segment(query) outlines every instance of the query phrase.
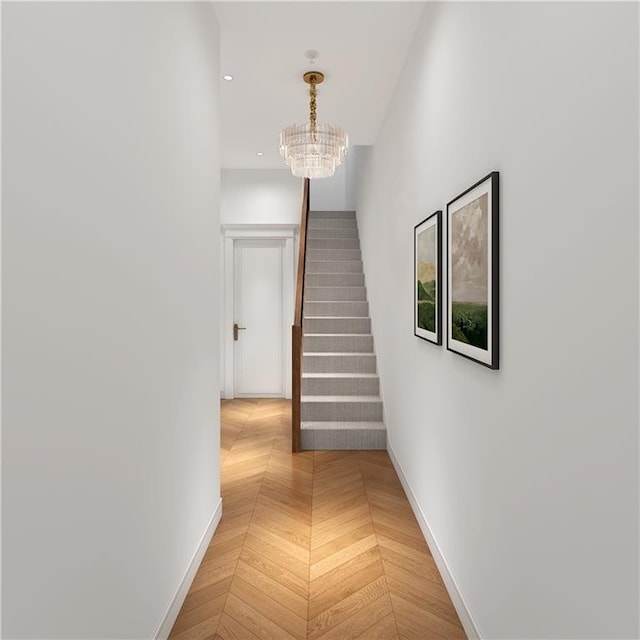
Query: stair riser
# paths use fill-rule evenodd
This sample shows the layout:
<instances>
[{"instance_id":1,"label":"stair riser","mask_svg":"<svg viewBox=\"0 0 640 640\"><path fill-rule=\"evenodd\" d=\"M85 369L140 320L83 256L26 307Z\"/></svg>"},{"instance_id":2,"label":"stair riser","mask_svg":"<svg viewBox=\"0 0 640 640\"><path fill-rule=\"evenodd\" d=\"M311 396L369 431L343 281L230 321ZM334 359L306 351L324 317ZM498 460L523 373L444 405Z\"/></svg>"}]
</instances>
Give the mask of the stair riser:
<instances>
[{"instance_id":1,"label":"stair riser","mask_svg":"<svg viewBox=\"0 0 640 640\"><path fill-rule=\"evenodd\" d=\"M308 402L301 402L301 420L306 421L382 421L382 406L381 402Z\"/></svg>"},{"instance_id":2,"label":"stair riser","mask_svg":"<svg viewBox=\"0 0 640 640\"><path fill-rule=\"evenodd\" d=\"M303 331L302 395L308 397L301 402L301 444L303 449L314 450L386 449L386 431L382 422L383 409L379 394L380 389L370 321L355 212L312 212L308 216ZM312 374L326 374L317 378Z\"/></svg>"},{"instance_id":3,"label":"stair riser","mask_svg":"<svg viewBox=\"0 0 640 640\"><path fill-rule=\"evenodd\" d=\"M347 229L357 229L356 219L310 219L308 223L308 230L319 229L328 229L332 230Z\"/></svg>"},{"instance_id":4,"label":"stair riser","mask_svg":"<svg viewBox=\"0 0 640 640\"><path fill-rule=\"evenodd\" d=\"M308 249L306 253L306 260L311 261L361 261L361 254L360 250L339 249Z\"/></svg>"},{"instance_id":5,"label":"stair riser","mask_svg":"<svg viewBox=\"0 0 640 640\"><path fill-rule=\"evenodd\" d=\"M307 238L307 250L314 249L337 249L360 250L360 244L358 238L341 239L337 238L321 239L315 239Z\"/></svg>"},{"instance_id":6,"label":"stair riser","mask_svg":"<svg viewBox=\"0 0 640 640\"><path fill-rule=\"evenodd\" d=\"M379 395L379 381L378 377L372 377L360 378L356 377L350 378L311 378L303 377L302 384L302 395L329 395L333 396L338 395Z\"/></svg>"},{"instance_id":7,"label":"stair riser","mask_svg":"<svg viewBox=\"0 0 640 640\"><path fill-rule=\"evenodd\" d=\"M337 334L364 334L371 333L371 322L369 318L307 318L303 320L303 330L305 334L311 333L312 334L324 333Z\"/></svg>"},{"instance_id":8,"label":"stair riser","mask_svg":"<svg viewBox=\"0 0 640 640\"><path fill-rule=\"evenodd\" d=\"M364 274L356 274L358 273L348 274L343 273L337 274L311 274L307 273L305 279L305 287L360 287L364 286Z\"/></svg>"},{"instance_id":9,"label":"stair riser","mask_svg":"<svg viewBox=\"0 0 640 640\"><path fill-rule=\"evenodd\" d=\"M355 220L356 216L355 211L320 211L314 210L309 212L309 220L330 219L348 219Z\"/></svg>"},{"instance_id":10,"label":"stair riser","mask_svg":"<svg viewBox=\"0 0 640 640\"><path fill-rule=\"evenodd\" d=\"M326 430L315 428L301 430L301 446L303 450L384 450L387 448L386 441L386 431L382 430Z\"/></svg>"},{"instance_id":11,"label":"stair riser","mask_svg":"<svg viewBox=\"0 0 640 640\"><path fill-rule=\"evenodd\" d=\"M341 287L309 287L305 287L304 296L306 301L348 301L352 302L359 301L366 301L366 289L363 287L349 287L345 286Z\"/></svg>"},{"instance_id":12,"label":"stair riser","mask_svg":"<svg viewBox=\"0 0 640 640\"><path fill-rule=\"evenodd\" d=\"M343 336L322 335L318 336L305 336L303 339L303 352L324 353L373 353L373 337L370 335L349 335Z\"/></svg>"},{"instance_id":13,"label":"stair riser","mask_svg":"<svg viewBox=\"0 0 640 640\"><path fill-rule=\"evenodd\" d=\"M362 261L313 261L307 260L305 271L307 275L319 273L355 273L362 274Z\"/></svg>"},{"instance_id":14,"label":"stair riser","mask_svg":"<svg viewBox=\"0 0 640 640\"><path fill-rule=\"evenodd\" d=\"M309 317L322 316L353 317L369 317L368 302L316 302L310 301L304 303L304 316L311 316Z\"/></svg>"},{"instance_id":15,"label":"stair riser","mask_svg":"<svg viewBox=\"0 0 640 640\"><path fill-rule=\"evenodd\" d=\"M376 373L376 360L375 355L335 355L331 356L327 355L303 355L303 373Z\"/></svg>"},{"instance_id":16,"label":"stair riser","mask_svg":"<svg viewBox=\"0 0 640 640\"><path fill-rule=\"evenodd\" d=\"M322 229L314 228L316 229L309 228L307 234L307 240L316 239L358 239L358 232L357 228L331 229Z\"/></svg>"}]
</instances>

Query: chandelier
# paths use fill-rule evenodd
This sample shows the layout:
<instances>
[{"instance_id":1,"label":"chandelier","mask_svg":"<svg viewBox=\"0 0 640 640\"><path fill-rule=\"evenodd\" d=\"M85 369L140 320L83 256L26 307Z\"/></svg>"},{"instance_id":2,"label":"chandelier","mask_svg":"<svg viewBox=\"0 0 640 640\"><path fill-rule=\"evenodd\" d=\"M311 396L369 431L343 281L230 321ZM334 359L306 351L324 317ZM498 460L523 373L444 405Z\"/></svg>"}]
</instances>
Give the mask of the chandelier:
<instances>
[{"instance_id":1,"label":"chandelier","mask_svg":"<svg viewBox=\"0 0 640 640\"><path fill-rule=\"evenodd\" d=\"M317 124L316 101L317 94L316 86L324 81L324 74L318 71L308 71L303 76L304 81L309 85L310 107L310 116L308 124L300 125L290 125L280 132L279 139L280 153L291 169L293 175L297 177L310 178L321 178L333 176L336 168L343 162L348 150L348 134L338 126L326 123Z\"/></svg>"}]
</instances>

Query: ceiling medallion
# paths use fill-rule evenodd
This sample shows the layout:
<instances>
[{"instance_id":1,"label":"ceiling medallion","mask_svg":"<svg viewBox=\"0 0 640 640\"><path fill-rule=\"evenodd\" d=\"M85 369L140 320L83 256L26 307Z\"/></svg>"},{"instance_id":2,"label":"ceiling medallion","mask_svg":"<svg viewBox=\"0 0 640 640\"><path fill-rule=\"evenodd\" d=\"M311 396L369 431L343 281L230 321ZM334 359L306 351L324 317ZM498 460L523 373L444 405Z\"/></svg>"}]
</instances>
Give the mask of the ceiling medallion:
<instances>
[{"instance_id":1,"label":"ceiling medallion","mask_svg":"<svg viewBox=\"0 0 640 640\"><path fill-rule=\"evenodd\" d=\"M280 153L291 169L293 175L297 177L310 178L322 178L332 176L339 165L343 162L348 150L348 134L338 126L326 123L317 124L316 99L317 95L316 86L324 81L324 74L316 70L306 72L303 76L303 81L309 85L310 105L310 116L308 124L300 125L290 125L280 132L279 141ZM313 64L318 54L314 50L314 59L309 61Z\"/></svg>"}]
</instances>

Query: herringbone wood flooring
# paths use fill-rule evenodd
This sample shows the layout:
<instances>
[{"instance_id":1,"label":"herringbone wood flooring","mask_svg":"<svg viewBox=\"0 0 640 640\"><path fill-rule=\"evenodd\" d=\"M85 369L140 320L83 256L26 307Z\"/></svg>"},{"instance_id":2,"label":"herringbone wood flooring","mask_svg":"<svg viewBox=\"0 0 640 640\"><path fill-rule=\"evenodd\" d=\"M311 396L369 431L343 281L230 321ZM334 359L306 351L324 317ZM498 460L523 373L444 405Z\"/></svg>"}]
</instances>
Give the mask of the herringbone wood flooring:
<instances>
[{"instance_id":1,"label":"herringbone wood flooring","mask_svg":"<svg viewBox=\"0 0 640 640\"><path fill-rule=\"evenodd\" d=\"M171 640L426 640L433 638L454 639L466 637L386 451L321 451L290 454L290 402L264 399L223 401L221 443L223 516L171 633Z\"/></svg>"}]
</instances>

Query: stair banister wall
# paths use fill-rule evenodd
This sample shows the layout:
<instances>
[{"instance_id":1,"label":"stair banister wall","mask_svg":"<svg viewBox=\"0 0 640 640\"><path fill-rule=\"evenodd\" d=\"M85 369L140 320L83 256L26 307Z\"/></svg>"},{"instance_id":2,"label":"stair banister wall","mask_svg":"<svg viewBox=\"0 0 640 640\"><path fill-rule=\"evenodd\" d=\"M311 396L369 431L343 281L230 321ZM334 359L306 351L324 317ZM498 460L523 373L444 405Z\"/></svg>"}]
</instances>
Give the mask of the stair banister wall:
<instances>
[{"instance_id":1,"label":"stair banister wall","mask_svg":"<svg viewBox=\"0 0 640 640\"><path fill-rule=\"evenodd\" d=\"M305 270L307 225L309 210L309 202L310 180L305 177L303 187L303 196L302 201L296 290L294 317L294 322L292 326L292 452L299 452L301 448L300 427L301 421L301 394L302 372L302 337L303 301Z\"/></svg>"}]
</instances>

